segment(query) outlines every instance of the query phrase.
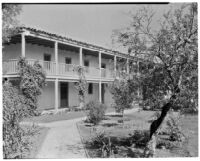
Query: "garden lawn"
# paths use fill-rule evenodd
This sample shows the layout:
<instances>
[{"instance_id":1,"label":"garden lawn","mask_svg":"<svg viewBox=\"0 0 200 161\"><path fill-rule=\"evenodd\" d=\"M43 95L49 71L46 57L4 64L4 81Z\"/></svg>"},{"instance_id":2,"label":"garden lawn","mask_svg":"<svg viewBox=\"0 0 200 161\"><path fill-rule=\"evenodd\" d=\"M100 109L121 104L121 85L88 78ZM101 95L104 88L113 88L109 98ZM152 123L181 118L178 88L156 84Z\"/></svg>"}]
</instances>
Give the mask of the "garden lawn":
<instances>
[{"instance_id":1,"label":"garden lawn","mask_svg":"<svg viewBox=\"0 0 200 161\"><path fill-rule=\"evenodd\" d=\"M82 122L84 121L78 123L78 126L82 140L85 146L86 150L88 154L91 158L101 157L101 150L97 147L92 147L88 144L95 135L95 133L104 133L105 135L110 137L111 141L118 146L118 153L114 156L118 158L123 157L141 157L141 153L142 149L135 149L139 151L138 154L134 153L130 150L132 148L129 142L130 135L136 130L149 130L150 122L149 120L152 120L152 115L155 113L151 111L142 111L138 112L131 113L124 116L124 123L119 123L118 119L121 120L121 117L114 115L107 115L105 119L98 125L94 126L88 123ZM156 157L179 157L194 156L198 156L198 115L188 115L181 118L181 126L186 137L190 138L189 139L187 145L186 143L180 148L174 148L169 150L165 149L156 149Z\"/></svg>"}]
</instances>

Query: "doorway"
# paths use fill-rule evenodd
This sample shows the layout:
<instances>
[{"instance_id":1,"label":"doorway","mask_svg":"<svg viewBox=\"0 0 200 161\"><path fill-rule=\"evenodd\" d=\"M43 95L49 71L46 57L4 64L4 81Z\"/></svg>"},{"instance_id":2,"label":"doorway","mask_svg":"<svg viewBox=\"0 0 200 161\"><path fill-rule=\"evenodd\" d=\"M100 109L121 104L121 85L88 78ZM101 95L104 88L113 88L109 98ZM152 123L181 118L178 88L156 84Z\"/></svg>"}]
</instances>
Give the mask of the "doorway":
<instances>
[{"instance_id":1,"label":"doorway","mask_svg":"<svg viewBox=\"0 0 200 161\"><path fill-rule=\"evenodd\" d=\"M61 82L60 87L60 93L61 103L60 107L63 108L69 107L68 106L68 82Z\"/></svg>"}]
</instances>

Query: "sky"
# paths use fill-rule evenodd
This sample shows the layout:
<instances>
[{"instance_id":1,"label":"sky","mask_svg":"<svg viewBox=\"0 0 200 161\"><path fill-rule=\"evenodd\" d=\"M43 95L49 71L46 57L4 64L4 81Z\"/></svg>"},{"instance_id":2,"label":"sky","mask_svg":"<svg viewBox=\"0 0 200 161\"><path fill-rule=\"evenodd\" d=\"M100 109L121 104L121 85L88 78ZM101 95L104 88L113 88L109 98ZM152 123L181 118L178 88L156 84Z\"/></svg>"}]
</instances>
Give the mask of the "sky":
<instances>
[{"instance_id":1,"label":"sky","mask_svg":"<svg viewBox=\"0 0 200 161\"><path fill-rule=\"evenodd\" d=\"M49 32L72 38L76 40L82 41L108 48L112 48L112 41L111 37L113 30L118 29L122 29L129 25L130 21L130 17L128 16L128 12L136 12L139 8L145 5L128 4L112 5L99 4L101 5L82 5L60 4L27 4L22 6L22 11L19 17L20 23L28 27L31 27L43 30ZM158 20L162 14L170 9L181 5L179 4L170 4L168 5L151 5L151 7L155 12L155 19ZM155 21L154 24L156 28L157 22Z\"/></svg>"}]
</instances>

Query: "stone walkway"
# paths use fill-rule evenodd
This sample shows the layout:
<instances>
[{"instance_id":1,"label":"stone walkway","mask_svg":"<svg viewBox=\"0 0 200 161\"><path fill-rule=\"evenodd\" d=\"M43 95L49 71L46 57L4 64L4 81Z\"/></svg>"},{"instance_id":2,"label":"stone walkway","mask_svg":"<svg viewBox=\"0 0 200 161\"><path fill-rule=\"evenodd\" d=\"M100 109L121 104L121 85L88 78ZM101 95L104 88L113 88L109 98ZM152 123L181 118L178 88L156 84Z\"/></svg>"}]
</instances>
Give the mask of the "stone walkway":
<instances>
[{"instance_id":1,"label":"stone walkway","mask_svg":"<svg viewBox=\"0 0 200 161\"><path fill-rule=\"evenodd\" d=\"M40 124L40 126L44 126L50 128L46 137L38 154L37 154L36 158L56 159L69 158L86 158L85 152L80 137L78 130L76 126L76 122L80 121L82 119L73 119L75 120L59 121L51 123Z\"/></svg>"},{"instance_id":2,"label":"stone walkway","mask_svg":"<svg viewBox=\"0 0 200 161\"><path fill-rule=\"evenodd\" d=\"M36 158L38 158L45 159L43 158L49 159L78 158L86 158L85 150L84 149L76 124L77 122L82 120L86 118L85 117L83 118L74 119L72 120L58 121L50 123L44 123L36 124L40 126L48 127L50 128L46 137L42 145L42 146L37 155ZM126 114L135 112L139 109L133 109L131 110L126 110L125 113ZM115 114L115 112L110 112L112 113L107 113L110 115Z\"/></svg>"}]
</instances>

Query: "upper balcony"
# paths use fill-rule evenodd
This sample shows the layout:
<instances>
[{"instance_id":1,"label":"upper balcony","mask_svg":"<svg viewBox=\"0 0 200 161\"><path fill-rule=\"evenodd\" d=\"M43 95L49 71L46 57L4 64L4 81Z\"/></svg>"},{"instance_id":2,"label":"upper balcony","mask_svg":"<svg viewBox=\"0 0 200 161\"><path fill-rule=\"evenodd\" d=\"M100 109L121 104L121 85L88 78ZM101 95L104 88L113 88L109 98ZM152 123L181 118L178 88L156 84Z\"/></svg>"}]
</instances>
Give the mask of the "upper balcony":
<instances>
[{"instance_id":1,"label":"upper balcony","mask_svg":"<svg viewBox=\"0 0 200 161\"><path fill-rule=\"evenodd\" d=\"M117 70L121 71L126 70L129 74L129 61L130 57L119 53L96 46L81 42L77 41L72 41L66 38L63 38L43 32L32 30L28 31L25 31L12 37L9 43L5 44L3 50L3 75L7 77L14 77L18 76L17 62L19 57L26 57L28 63L32 65L35 61L39 60L39 62L43 68L46 73L47 78L54 79L52 78L68 79L72 79L77 80L79 77L77 71L75 70L76 66L84 66L85 70L85 75L87 80L92 80L113 81L115 77L119 75ZM122 59L125 63L123 67L119 67L120 62Z\"/></svg>"},{"instance_id":2,"label":"upper balcony","mask_svg":"<svg viewBox=\"0 0 200 161\"><path fill-rule=\"evenodd\" d=\"M58 72L56 72L56 63L52 61L44 61L31 59L27 59L29 65L33 65L35 61L38 61L43 68L46 73L47 77L60 77L65 78L78 79L78 74L76 70L76 67L79 65L72 64L58 63ZM99 68L91 67L84 67L85 69L85 73L86 79L100 79L100 78L104 79L113 80L115 76L115 72L108 69L101 68L101 73ZM18 60L16 59L9 59L11 60L3 61L3 75L18 75L18 64L17 66ZM101 78L100 75L100 73L101 74Z\"/></svg>"}]
</instances>

